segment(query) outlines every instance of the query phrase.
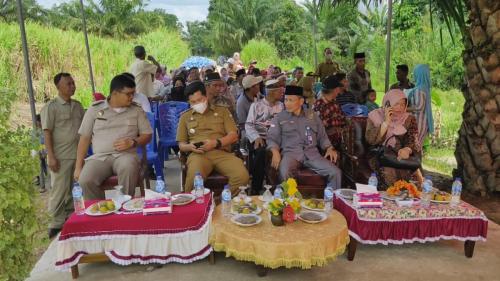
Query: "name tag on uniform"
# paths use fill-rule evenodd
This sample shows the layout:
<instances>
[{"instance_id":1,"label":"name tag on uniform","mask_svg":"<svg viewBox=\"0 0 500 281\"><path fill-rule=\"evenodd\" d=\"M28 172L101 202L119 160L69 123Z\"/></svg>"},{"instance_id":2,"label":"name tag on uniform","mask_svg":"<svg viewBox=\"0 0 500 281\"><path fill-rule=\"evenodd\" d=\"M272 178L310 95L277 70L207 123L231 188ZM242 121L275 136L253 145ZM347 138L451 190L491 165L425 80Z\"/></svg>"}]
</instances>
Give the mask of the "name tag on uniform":
<instances>
[{"instance_id":1,"label":"name tag on uniform","mask_svg":"<svg viewBox=\"0 0 500 281\"><path fill-rule=\"evenodd\" d=\"M102 117L98 117L97 120L100 120L107 121L107 119Z\"/></svg>"}]
</instances>

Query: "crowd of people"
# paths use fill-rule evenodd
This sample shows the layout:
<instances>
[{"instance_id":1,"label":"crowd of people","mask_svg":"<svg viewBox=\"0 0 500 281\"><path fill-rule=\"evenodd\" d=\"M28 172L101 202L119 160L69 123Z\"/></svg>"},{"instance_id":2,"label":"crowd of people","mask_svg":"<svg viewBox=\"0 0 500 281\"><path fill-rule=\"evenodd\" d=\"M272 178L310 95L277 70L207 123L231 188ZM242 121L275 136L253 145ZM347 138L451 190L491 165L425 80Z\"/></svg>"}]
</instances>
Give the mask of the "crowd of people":
<instances>
[{"instance_id":1,"label":"crowd of people","mask_svg":"<svg viewBox=\"0 0 500 281\"><path fill-rule=\"evenodd\" d=\"M144 46L135 46L134 53L136 59L127 71L112 78L108 96L94 92L94 103L85 111L79 102L72 98L76 88L70 73L60 73L55 76L54 81L59 96L47 103L41 112L41 126L43 130L51 179L49 210L51 217L49 237L55 236L71 212L71 187L75 179L82 186L86 200L104 198L104 193L99 187L105 179L115 174L125 193L133 195L138 182L139 160L135 149L151 142L153 132L145 112L151 112L151 102L183 101L191 107L180 116L176 138L180 151L187 153L187 173L183 190L191 191L195 174L199 172L205 179L214 171L228 177L231 190L235 192L238 187L250 184L252 195L261 194L267 168L277 169L282 180L293 177L299 167L307 167L326 178L333 188L341 188L342 171L338 168L342 138L342 131L347 125L347 118L354 116L367 116L366 141L369 145L389 147L399 160L421 154L423 141L426 135L433 132L430 92L430 74L428 65L416 65L414 72L415 85L408 80L408 65L398 65L396 75L398 80L384 96L380 108L376 102L376 91L372 88L370 73L366 68L365 53L355 53L352 70L346 74L333 59L333 52L329 47L324 50L325 59L314 72L304 73L303 67L297 67L290 72L283 72L279 66L270 65L264 70L257 69L257 61L251 61L246 69L238 53L221 65L174 69L168 72L155 58L147 54ZM381 167L374 156L370 164L378 174L383 187L399 179L414 177L421 182L422 172ZM241 159L234 154L235 147L246 149L251 157L248 171ZM271 156L271 161L266 161L268 152ZM92 155L87 154L92 145Z\"/></svg>"}]
</instances>

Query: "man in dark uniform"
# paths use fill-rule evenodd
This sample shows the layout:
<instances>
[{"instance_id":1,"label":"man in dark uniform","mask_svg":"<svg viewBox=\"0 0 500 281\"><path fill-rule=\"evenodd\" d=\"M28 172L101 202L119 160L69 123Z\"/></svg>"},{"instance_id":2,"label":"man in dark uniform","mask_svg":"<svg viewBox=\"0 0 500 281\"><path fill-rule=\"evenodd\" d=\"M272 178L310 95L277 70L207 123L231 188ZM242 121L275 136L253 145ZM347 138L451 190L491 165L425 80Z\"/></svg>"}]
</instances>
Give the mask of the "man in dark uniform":
<instances>
[{"instance_id":1,"label":"man in dark uniform","mask_svg":"<svg viewBox=\"0 0 500 281\"><path fill-rule=\"evenodd\" d=\"M302 165L311 169L320 175L328 177L328 181L333 184L334 188L341 188L341 170L332 163L337 161L337 153L332 146L325 131L325 129L319 117L314 111L301 109L304 102L302 87L293 86L287 86L285 93L285 110L277 114L273 119L267 135L267 148L272 151L272 167L279 170L280 177L283 181L290 177L294 177L296 171ZM324 157L320 154L319 149L325 151Z\"/></svg>"}]
</instances>

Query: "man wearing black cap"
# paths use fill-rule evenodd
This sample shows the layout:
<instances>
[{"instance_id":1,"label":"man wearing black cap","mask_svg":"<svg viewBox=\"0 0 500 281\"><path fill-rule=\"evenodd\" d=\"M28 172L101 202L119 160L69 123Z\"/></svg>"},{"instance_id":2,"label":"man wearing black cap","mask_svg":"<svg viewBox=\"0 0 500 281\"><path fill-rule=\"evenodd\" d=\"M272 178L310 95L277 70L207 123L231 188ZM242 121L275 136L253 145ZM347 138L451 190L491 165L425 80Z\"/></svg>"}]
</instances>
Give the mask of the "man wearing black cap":
<instances>
[{"instance_id":1,"label":"man wearing black cap","mask_svg":"<svg viewBox=\"0 0 500 281\"><path fill-rule=\"evenodd\" d=\"M236 79L233 83L230 88L230 92L232 96L233 96L235 100L238 100L239 96L243 94L244 93L244 89L242 84L243 78L244 78L246 74L244 69L239 69L241 70L236 71L235 76L236 74Z\"/></svg>"},{"instance_id":2,"label":"man wearing black cap","mask_svg":"<svg viewBox=\"0 0 500 281\"><path fill-rule=\"evenodd\" d=\"M337 96L343 91L343 85L336 75L332 76L329 76L324 79L322 83L321 96L314 104L314 111L318 112L319 116L322 121L329 139L333 146L339 148L341 144L342 129L345 125L345 116L336 100Z\"/></svg>"},{"instance_id":3,"label":"man wearing black cap","mask_svg":"<svg viewBox=\"0 0 500 281\"><path fill-rule=\"evenodd\" d=\"M224 90L227 88L225 83L217 72L213 72L205 75L204 83L206 88L208 102L211 104L223 107L225 107L230 111L233 116L235 116L235 101L233 100L231 95L225 95Z\"/></svg>"},{"instance_id":4,"label":"man wearing black cap","mask_svg":"<svg viewBox=\"0 0 500 281\"><path fill-rule=\"evenodd\" d=\"M302 165L311 169L322 176L326 176L335 189L341 187L341 171L332 163L337 161L337 154L328 138L321 120L314 111L301 109L304 102L302 87L292 86L287 86L285 92L285 110L278 114L273 119L267 135L267 148L272 151L272 167L278 169L282 180L293 177L298 169ZM320 154L319 149L326 151L324 157Z\"/></svg>"},{"instance_id":5,"label":"man wearing black cap","mask_svg":"<svg viewBox=\"0 0 500 281\"><path fill-rule=\"evenodd\" d=\"M408 73L409 69L407 65L406 64L396 65L396 76L398 81L399 82L392 85L391 85L390 89L398 89L402 90L414 88L415 86L408 78Z\"/></svg>"},{"instance_id":6,"label":"man wearing black cap","mask_svg":"<svg viewBox=\"0 0 500 281\"><path fill-rule=\"evenodd\" d=\"M349 82L349 90L355 97L357 103L363 103L362 98L363 100L363 93L368 89L372 88L371 84L370 73L369 71L365 69L365 53L355 53L354 56L355 68L348 74L347 78Z\"/></svg>"},{"instance_id":7,"label":"man wearing black cap","mask_svg":"<svg viewBox=\"0 0 500 281\"><path fill-rule=\"evenodd\" d=\"M188 97L191 108L182 114L178 126L176 139L179 145L179 149L184 152L190 153L187 160L187 171L186 180L184 184L184 191L190 192L193 187L194 176L199 171L205 180L214 170L223 175L229 177L229 182L232 192L236 192L239 186L245 186L248 184L249 176L242 160L235 156L231 151L231 145L238 141L238 131L234 121L229 111L225 108L209 104L204 84L199 81L195 81L186 87L185 93Z\"/></svg>"},{"instance_id":8,"label":"man wearing black cap","mask_svg":"<svg viewBox=\"0 0 500 281\"><path fill-rule=\"evenodd\" d=\"M251 174L253 175L252 179L251 194L254 195L258 195L262 189L266 166L266 144L267 132L273 117L283 110L283 104L281 101L283 94L283 88L279 86L279 82L277 79L274 79L266 81L266 96L251 104L245 126L246 136L250 143L249 149L251 158L250 164Z\"/></svg>"}]
</instances>

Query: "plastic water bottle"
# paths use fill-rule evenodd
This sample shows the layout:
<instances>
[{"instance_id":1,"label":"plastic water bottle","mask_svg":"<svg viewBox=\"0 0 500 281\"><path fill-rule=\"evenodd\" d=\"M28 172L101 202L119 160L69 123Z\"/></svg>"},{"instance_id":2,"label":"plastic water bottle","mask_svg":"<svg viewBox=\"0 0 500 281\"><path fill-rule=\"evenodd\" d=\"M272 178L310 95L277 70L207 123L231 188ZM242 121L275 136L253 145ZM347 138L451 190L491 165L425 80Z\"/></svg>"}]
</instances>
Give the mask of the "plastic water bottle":
<instances>
[{"instance_id":1,"label":"plastic water bottle","mask_svg":"<svg viewBox=\"0 0 500 281\"><path fill-rule=\"evenodd\" d=\"M202 177L200 172L198 172L195 174L194 181L194 187L196 199L196 203L201 204L205 203L204 202L204 188L203 177Z\"/></svg>"},{"instance_id":2,"label":"plastic water bottle","mask_svg":"<svg viewBox=\"0 0 500 281\"><path fill-rule=\"evenodd\" d=\"M433 189L432 185L432 181L430 176L427 176L424 181L423 186L420 203L422 207L427 208L430 206L430 203L432 195L432 189Z\"/></svg>"},{"instance_id":3,"label":"plastic water bottle","mask_svg":"<svg viewBox=\"0 0 500 281\"><path fill-rule=\"evenodd\" d=\"M378 185L378 181L376 173L372 173L368 180L368 185L377 187Z\"/></svg>"},{"instance_id":4,"label":"plastic water bottle","mask_svg":"<svg viewBox=\"0 0 500 281\"><path fill-rule=\"evenodd\" d=\"M450 206L452 207L456 207L460 202L461 193L462 187L461 178L457 177L453 183L452 186L452 194L450 202Z\"/></svg>"},{"instance_id":5,"label":"plastic water bottle","mask_svg":"<svg viewBox=\"0 0 500 281\"><path fill-rule=\"evenodd\" d=\"M281 186L282 185L277 185L274 192L274 195L273 195L275 199L282 199L283 190Z\"/></svg>"},{"instance_id":6,"label":"plastic water bottle","mask_svg":"<svg viewBox=\"0 0 500 281\"><path fill-rule=\"evenodd\" d=\"M166 185L161 176L158 176L156 182L155 191L158 193L165 194L167 192L166 187Z\"/></svg>"},{"instance_id":7,"label":"plastic water bottle","mask_svg":"<svg viewBox=\"0 0 500 281\"><path fill-rule=\"evenodd\" d=\"M312 130L310 126L307 126L306 129L305 133L307 141L307 145L312 145L313 143L313 139Z\"/></svg>"},{"instance_id":8,"label":"plastic water bottle","mask_svg":"<svg viewBox=\"0 0 500 281\"><path fill-rule=\"evenodd\" d=\"M330 183L329 182L324 190L324 196L325 210L327 213L331 211L333 208L333 200L334 192L333 185Z\"/></svg>"},{"instance_id":9,"label":"plastic water bottle","mask_svg":"<svg viewBox=\"0 0 500 281\"><path fill-rule=\"evenodd\" d=\"M72 189L72 194L74 206L75 213L78 215L81 215L85 213L85 207L83 195L83 191L81 187L78 182L75 182Z\"/></svg>"},{"instance_id":10,"label":"plastic water bottle","mask_svg":"<svg viewBox=\"0 0 500 281\"><path fill-rule=\"evenodd\" d=\"M231 192L229 188L229 185L225 185L221 195L222 211L224 216L226 217L230 216L231 202Z\"/></svg>"}]
</instances>

